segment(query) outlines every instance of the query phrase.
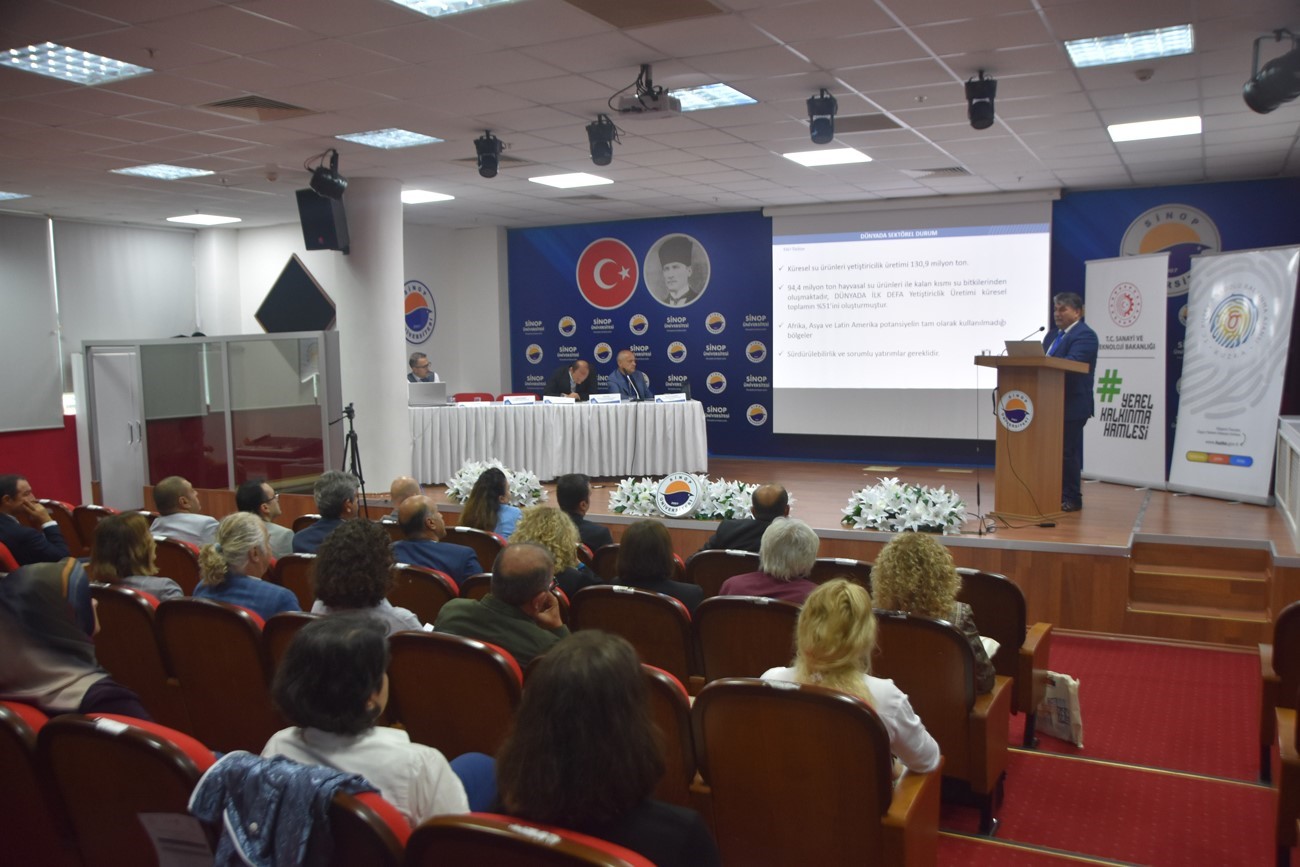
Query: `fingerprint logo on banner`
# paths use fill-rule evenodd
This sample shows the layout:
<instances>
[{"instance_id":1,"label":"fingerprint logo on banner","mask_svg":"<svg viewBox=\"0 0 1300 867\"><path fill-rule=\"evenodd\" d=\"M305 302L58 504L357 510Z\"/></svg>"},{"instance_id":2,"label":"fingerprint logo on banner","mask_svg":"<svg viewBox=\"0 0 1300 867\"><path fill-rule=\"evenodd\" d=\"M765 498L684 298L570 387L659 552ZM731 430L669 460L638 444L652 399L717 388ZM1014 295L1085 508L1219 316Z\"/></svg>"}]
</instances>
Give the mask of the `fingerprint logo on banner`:
<instances>
[{"instance_id":1,"label":"fingerprint logo on banner","mask_svg":"<svg viewBox=\"0 0 1300 867\"><path fill-rule=\"evenodd\" d=\"M634 314L629 321L629 328L632 333L639 336L645 334L648 328L648 320L643 314Z\"/></svg>"},{"instance_id":2,"label":"fingerprint logo on banner","mask_svg":"<svg viewBox=\"0 0 1300 867\"><path fill-rule=\"evenodd\" d=\"M1137 217L1126 230L1120 245L1120 255L1126 256L1165 252L1169 254L1167 292L1170 297L1188 293L1191 256L1206 252L1218 252L1222 247L1218 228L1208 214L1201 210L1187 205L1171 203L1151 208Z\"/></svg>"},{"instance_id":3,"label":"fingerprint logo on banner","mask_svg":"<svg viewBox=\"0 0 1300 867\"><path fill-rule=\"evenodd\" d=\"M593 355L594 359L599 363L608 363L612 357L612 348L608 343L602 342L594 346Z\"/></svg>"},{"instance_id":4,"label":"fingerprint logo on banner","mask_svg":"<svg viewBox=\"0 0 1300 867\"><path fill-rule=\"evenodd\" d=\"M1108 311L1113 322L1118 327L1127 328L1133 325L1140 317L1142 310L1142 294L1137 286L1128 282L1121 282L1113 288L1108 300Z\"/></svg>"},{"instance_id":5,"label":"fingerprint logo on banner","mask_svg":"<svg viewBox=\"0 0 1300 867\"><path fill-rule=\"evenodd\" d=\"M407 342L411 344L420 344L425 342L432 334L436 326L436 306L431 292L425 284L415 279L405 282L405 325Z\"/></svg>"},{"instance_id":6,"label":"fingerprint logo on banner","mask_svg":"<svg viewBox=\"0 0 1300 867\"><path fill-rule=\"evenodd\" d=\"M720 334L725 330L726 324L726 320L722 313L717 312L713 312L706 317L705 324L706 330L712 334Z\"/></svg>"},{"instance_id":7,"label":"fingerprint logo on banner","mask_svg":"<svg viewBox=\"0 0 1300 867\"><path fill-rule=\"evenodd\" d=\"M675 363L680 363L685 360L687 353L686 345L679 341L675 341L668 345L667 352L668 358Z\"/></svg>"},{"instance_id":8,"label":"fingerprint logo on banner","mask_svg":"<svg viewBox=\"0 0 1300 867\"><path fill-rule=\"evenodd\" d=\"M762 426L767 420L768 415L767 410L762 404L752 404L747 409L746 414L747 418L751 425L758 426Z\"/></svg>"},{"instance_id":9,"label":"fingerprint logo on banner","mask_svg":"<svg viewBox=\"0 0 1300 867\"><path fill-rule=\"evenodd\" d=\"M574 318L570 316L564 316L559 320L558 329L562 336L569 337L575 333L577 324Z\"/></svg>"},{"instance_id":10,"label":"fingerprint logo on banner","mask_svg":"<svg viewBox=\"0 0 1300 867\"><path fill-rule=\"evenodd\" d=\"M578 258L575 276L577 285L582 295L592 306L606 310L618 308L628 301L636 288L639 276L639 265L630 248L621 240L614 238L602 238L590 243Z\"/></svg>"},{"instance_id":11,"label":"fingerprint logo on banner","mask_svg":"<svg viewBox=\"0 0 1300 867\"><path fill-rule=\"evenodd\" d=\"M1259 317L1258 310L1254 302L1244 295L1235 294L1226 298L1217 305L1210 317L1209 325L1210 335L1214 342L1225 349L1237 349L1244 345L1253 334Z\"/></svg>"},{"instance_id":12,"label":"fingerprint logo on banner","mask_svg":"<svg viewBox=\"0 0 1300 867\"><path fill-rule=\"evenodd\" d=\"M1009 431L1016 432L1023 431L1031 424L1033 417L1033 404L1031 399L1024 391L1010 390L1002 394L998 404L998 414L999 420L1003 427Z\"/></svg>"},{"instance_id":13,"label":"fingerprint logo on banner","mask_svg":"<svg viewBox=\"0 0 1300 867\"><path fill-rule=\"evenodd\" d=\"M534 343L529 345L526 350L526 359L532 364L537 364L542 361L544 354L542 349L539 345Z\"/></svg>"},{"instance_id":14,"label":"fingerprint logo on banner","mask_svg":"<svg viewBox=\"0 0 1300 867\"><path fill-rule=\"evenodd\" d=\"M710 373L707 377L706 382L706 386L709 391L714 394L721 394L726 390L727 384L727 378L720 372L715 371Z\"/></svg>"},{"instance_id":15,"label":"fingerprint logo on banner","mask_svg":"<svg viewBox=\"0 0 1300 867\"><path fill-rule=\"evenodd\" d=\"M752 362L757 363L761 362L766 358L767 352L767 348L763 342L755 340L748 343L746 349L746 357Z\"/></svg>"},{"instance_id":16,"label":"fingerprint logo on banner","mask_svg":"<svg viewBox=\"0 0 1300 867\"><path fill-rule=\"evenodd\" d=\"M656 506L665 517L675 518L687 516L695 510L701 495L701 487L699 481L694 475L686 473L671 473L663 478L659 483L656 494Z\"/></svg>"}]
</instances>

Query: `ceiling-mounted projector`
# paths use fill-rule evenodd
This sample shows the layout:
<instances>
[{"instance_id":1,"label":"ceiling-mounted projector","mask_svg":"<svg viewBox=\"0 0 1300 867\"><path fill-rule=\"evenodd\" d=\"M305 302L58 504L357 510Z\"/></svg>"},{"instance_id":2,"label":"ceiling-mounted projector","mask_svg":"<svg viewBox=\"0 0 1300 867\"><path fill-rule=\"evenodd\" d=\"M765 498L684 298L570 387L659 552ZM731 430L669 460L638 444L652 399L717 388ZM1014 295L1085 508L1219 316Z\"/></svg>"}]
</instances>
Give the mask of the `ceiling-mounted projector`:
<instances>
[{"instance_id":1,"label":"ceiling-mounted projector","mask_svg":"<svg viewBox=\"0 0 1300 867\"><path fill-rule=\"evenodd\" d=\"M666 117L681 113L681 105L679 100L665 91L636 95L625 95L619 98L618 111L622 114L640 114L649 116Z\"/></svg>"}]
</instances>

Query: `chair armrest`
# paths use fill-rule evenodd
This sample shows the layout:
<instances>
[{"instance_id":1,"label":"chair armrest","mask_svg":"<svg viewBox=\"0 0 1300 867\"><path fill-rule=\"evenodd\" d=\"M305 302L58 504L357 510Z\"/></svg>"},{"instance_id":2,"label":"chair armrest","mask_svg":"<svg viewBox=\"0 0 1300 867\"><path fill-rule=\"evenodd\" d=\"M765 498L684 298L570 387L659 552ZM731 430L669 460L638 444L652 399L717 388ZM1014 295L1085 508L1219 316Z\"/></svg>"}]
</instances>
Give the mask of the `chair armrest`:
<instances>
[{"instance_id":1,"label":"chair armrest","mask_svg":"<svg viewBox=\"0 0 1300 867\"><path fill-rule=\"evenodd\" d=\"M1297 819L1300 815L1300 755L1296 748L1296 732L1297 710L1278 708L1275 713L1275 720L1279 753L1279 773L1275 775L1277 798L1276 831L1276 843L1279 848L1289 849L1297 844Z\"/></svg>"},{"instance_id":2,"label":"chair armrest","mask_svg":"<svg viewBox=\"0 0 1300 867\"><path fill-rule=\"evenodd\" d=\"M942 757L939 766L931 772L923 773L905 772L895 788L889 808L882 820L883 863L895 865L934 865L937 859L938 827L942 767Z\"/></svg>"},{"instance_id":3,"label":"chair armrest","mask_svg":"<svg viewBox=\"0 0 1300 867\"><path fill-rule=\"evenodd\" d=\"M989 793L1006 768L1008 760L1008 736L1010 709L1013 690L1012 678L997 676L993 690L989 694L978 696L970 713L969 740L969 756L971 772L970 783L978 794Z\"/></svg>"},{"instance_id":4,"label":"chair armrest","mask_svg":"<svg viewBox=\"0 0 1300 867\"><path fill-rule=\"evenodd\" d=\"M1019 651L1013 707L1014 711L1024 713L1034 713L1045 696L1047 683L1047 673L1053 624L1040 622L1033 625Z\"/></svg>"},{"instance_id":5,"label":"chair armrest","mask_svg":"<svg viewBox=\"0 0 1300 867\"><path fill-rule=\"evenodd\" d=\"M1272 746L1276 733L1274 710L1278 705L1280 678L1273 669L1273 646L1268 644L1259 644L1261 679L1260 722L1260 747Z\"/></svg>"}]
</instances>

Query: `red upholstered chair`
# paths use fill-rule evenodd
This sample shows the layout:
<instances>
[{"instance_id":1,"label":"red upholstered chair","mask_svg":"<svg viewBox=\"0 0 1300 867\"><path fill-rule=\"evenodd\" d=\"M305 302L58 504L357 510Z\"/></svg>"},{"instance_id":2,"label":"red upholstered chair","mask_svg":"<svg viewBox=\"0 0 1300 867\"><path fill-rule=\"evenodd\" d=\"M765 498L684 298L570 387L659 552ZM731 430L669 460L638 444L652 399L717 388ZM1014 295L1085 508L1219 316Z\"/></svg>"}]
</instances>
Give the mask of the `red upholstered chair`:
<instances>
[{"instance_id":1,"label":"red upholstered chair","mask_svg":"<svg viewBox=\"0 0 1300 867\"><path fill-rule=\"evenodd\" d=\"M599 547L593 554L593 560L591 566L592 571L603 580L612 581L618 579L618 565L619 543L613 543Z\"/></svg>"},{"instance_id":2,"label":"red upholstered chair","mask_svg":"<svg viewBox=\"0 0 1300 867\"><path fill-rule=\"evenodd\" d=\"M730 577L759 570L759 555L750 552L738 550L723 549L698 551L686 561L684 581L696 584L704 590L705 597L717 596L723 583Z\"/></svg>"},{"instance_id":3,"label":"red upholstered chair","mask_svg":"<svg viewBox=\"0 0 1300 867\"><path fill-rule=\"evenodd\" d=\"M298 599L300 608L304 611L310 611L315 600L315 596L312 572L316 555L308 553L294 553L278 558L266 577L271 582L290 589Z\"/></svg>"},{"instance_id":4,"label":"red upholstered chair","mask_svg":"<svg viewBox=\"0 0 1300 867\"><path fill-rule=\"evenodd\" d=\"M758 677L771 668L788 665L793 657L795 632L801 606L791 602L762 597L740 596L716 596L704 600L696 610L693 622L703 677L707 682L726 677Z\"/></svg>"},{"instance_id":5,"label":"red upholstered chair","mask_svg":"<svg viewBox=\"0 0 1300 867\"><path fill-rule=\"evenodd\" d=\"M507 543L504 538L494 533L463 526L447 527L446 535L443 541L449 543L467 546L474 550L479 563L485 569L490 571L497 556Z\"/></svg>"},{"instance_id":6,"label":"red upholstered chair","mask_svg":"<svg viewBox=\"0 0 1300 867\"><path fill-rule=\"evenodd\" d=\"M589 568L592 566L594 555L590 547L580 542L577 547L577 555L579 562Z\"/></svg>"},{"instance_id":7,"label":"red upholstered chair","mask_svg":"<svg viewBox=\"0 0 1300 867\"><path fill-rule=\"evenodd\" d=\"M0 542L0 571L5 573L14 571L18 569L19 565L8 547Z\"/></svg>"},{"instance_id":8,"label":"red upholstered chair","mask_svg":"<svg viewBox=\"0 0 1300 867\"><path fill-rule=\"evenodd\" d=\"M664 669L683 682L688 682L694 670L691 616L685 606L674 597L621 585L603 585L584 588L573 597L570 613L570 627L575 630L594 628L620 635L629 641L637 651L642 662Z\"/></svg>"},{"instance_id":9,"label":"red upholstered chair","mask_svg":"<svg viewBox=\"0 0 1300 867\"><path fill-rule=\"evenodd\" d=\"M172 538L155 537L157 575L170 578L180 585L186 596L192 596L201 579L198 560L199 550L197 546L187 541Z\"/></svg>"},{"instance_id":10,"label":"red upholstered chair","mask_svg":"<svg viewBox=\"0 0 1300 867\"><path fill-rule=\"evenodd\" d=\"M1271 750L1277 735L1275 709L1280 708L1295 709L1300 683L1300 602L1293 602L1280 612L1274 624L1272 645L1259 644L1261 671L1260 746L1260 778L1266 782L1271 781Z\"/></svg>"},{"instance_id":11,"label":"red upholstered chair","mask_svg":"<svg viewBox=\"0 0 1300 867\"><path fill-rule=\"evenodd\" d=\"M291 528L295 534L312 525L322 518L319 514L312 513L310 514L304 514L299 516L293 520Z\"/></svg>"},{"instance_id":12,"label":"red upholstered chair","mask_svg":"<svg viewBox=\"0 0 1300 867\"><path fill-rule=\"evenodd\" d=\"M91 543L94 538L96 528L99 522L107 517L118 514L118 510L94 504L84 504L73 507L73 519L77 529L77 536L81 544L81 552L72 552L78 556L89 556ZM73 540L68 540L70 547Z\"/></svg>"},{"instance_id":13,"label":"red upholstered chair","mask_svg":"<svg viewBox=\"0 0 1300 867\"><path fill-rule=\"evenodd\" d=\"M73 505L59 500L47 499L38 500L45 507L56 522L69 548L70 552L77 556L83 556L89 554L89 547L87 542L83 541L73 515Z\"/></svg>"},{"instance_id":14,"label":"red upholstered chair","mask_svg":"<svg viewBox=\"0 0 1300 867\"><path fill-rule=\"evenodd\" d=\"M391 652L388 674L393 714L414 741L440 749L449 759L471 751L493 755L499 749L521 695L523 679L519 666L511 655L491 644L451 634L410 631L395 634L389 637Z\"/></svg>"},{"instance_id":15,"label":"red upholstered chair","mask_svg":"<svg viewBox=\"0 0 1300 867\"><path fill-rule=\"evenodd\" d=\"M481 599L490 592L491 573L485 572L469 576L460 584L460 598Z\"/></svg>"},{"instance_id":16,"label":"red upholstered chair","mask_svg":"<svg viewBox=\"0 0 1300 867\"><path fill-rule=\"evenodd\" d=\"M479 864L501 867L654 867L648 859L623 847L579 833L494 814L471 813L462 815L436 817L425 822L413 833L407 845L406 867L442 867L446 865Z\"/></svg>"},{"instance_id":17,"label":"red upholstered chair","mask_svg":"<svg viewBox=\"0 0 1300 867\"><path fill-rule=\"evenodd\" d=\"M37 755L64 803L86 867L156 863L153 845L137 816L149 813L186 815L189 798L201 774L216 761L211 751L189 735L157 724L114 715L65 715L49 720L37 737Z\"/></svg>"},{"instance_id":18,"label":"red upholstered chair","mask_svg":"<svg viewBox=\"0 0 1300 867\"><path fill-rule=\"evenodd\" d=\"M872 566L870 562L849 558L818 558L814 563L809 579L815 583L821 584L838 577L842 577L859 584L871 591L871 574Z\"/></svg>"},{"instance_id":19,"label":"red upholstered chair","mask_svg":"<svg viewBox=\"0 0 1300 867\"><path fill-rule=\"evenodd\" d=\"M261 642L268 661L269 668L272 678L285 652L295 636L300 629L320 616L302 612L281 612L271 617L264 623L261 633Z\"/></svg>"},{"instance_id":20,"label":"red upholstered chair","mask_svg":"<svg viewBox=\"0 0 1300 867\"><path fill-rule=\"evenodd\" d=\"M394 580L394 584L387 597L391 604L411 610L424 623L433 623L445 603L460 596L455 580L443 572L405 563L396 563L391 570Z\"/></svg>"},{"instance_id":21,"label":"red upholstered chair","mask_svg":"<svg viewBox=\"0 0 1300 867\"><path fill-rule=\"evenodd\" d=\"M654 792L654 798L686 807L696 807L691 794L691 786L696 776L696 754L690 712L690 700L685 686L674 676L654 666L642 664L648 687L650 711L656 725L663 735L665 771Z\"/></svg>"},{"instance_id":22,"label":"red upholstered chair","mask_svg":"<svg viewBox=\"0 0 1300 867\"><path fill-rule=\"evenodd\" d=\"M183 731L190 731L190 718L177 680L171 672L156 633L155 610L159 603L153 595L118 585L93 584L90 590L96 603L101 630L95 637L97 660L118 682L136 692L156 722Z\"/></svg>"},{"instance_id":23,"label":"red upholstered chair","mask_svg":"<svg viewBox=\"0 0 1300 867\"><path fill-rule=\"evenodd\" d=\"M54 867L73 867L80 863L65 812L43 768L39 766L36 756L37 735L47 721L46 715L34 707L14 702L0 702L0 806L0 860L16 865L39 864Z\"/></svg>"},{"instance_id":24,"label":"red upholstered chair","mask_svg":"<svg viewBox=\"0 0 1300 867\"><path fill-rule=\"evenodd\" d=\"M452 399L454 403L463 403L486 402L490 403L494 401L494 394L485 392L457 392L452 395Z\"/></svg>"},{"instance_id":25,"label":"red upholstered chair","mask_svg":"<svg viewBox=\"0 0 1300 867\"><path fill-rule=\"evenodd\" d=\"M411 833L410 826L398 810L378 793L370 792L353 795L341 792L333 798L329 812L330 828L333 841L330 862L335 867L352 867L357 864L369 867L400 867L404 858L404 848Z\"/></svg>"}]
</instances>

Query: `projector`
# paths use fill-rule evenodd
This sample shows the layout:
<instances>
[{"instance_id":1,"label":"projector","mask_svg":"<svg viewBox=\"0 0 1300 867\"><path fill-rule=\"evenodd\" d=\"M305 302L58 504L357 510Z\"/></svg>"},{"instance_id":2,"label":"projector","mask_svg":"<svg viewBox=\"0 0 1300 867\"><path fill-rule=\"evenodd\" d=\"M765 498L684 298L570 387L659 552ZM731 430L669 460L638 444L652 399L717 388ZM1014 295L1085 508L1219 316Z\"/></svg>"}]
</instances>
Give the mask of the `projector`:
<instances>
[{"instance_id":1,"label":"projector","mask_svg":"<svg viewBox=\"0 0 1300 867\"><path fill-rule=\"evenodd\" d=\"M666 91L662 91L658 93L647 93L640 95L627 95L620 98L618 105L618 111L622 114L628 114L659 117L667 117L679 115L681 111L681 105L679 100Z\"/></svg>"}]
</instances>

